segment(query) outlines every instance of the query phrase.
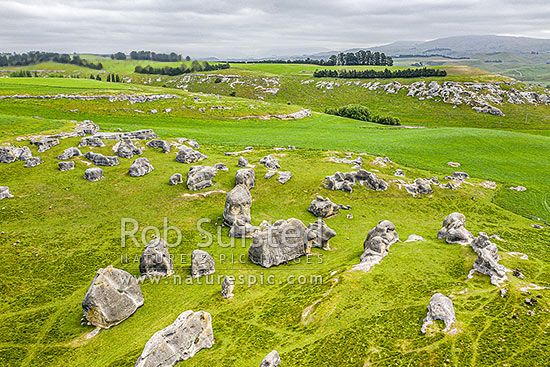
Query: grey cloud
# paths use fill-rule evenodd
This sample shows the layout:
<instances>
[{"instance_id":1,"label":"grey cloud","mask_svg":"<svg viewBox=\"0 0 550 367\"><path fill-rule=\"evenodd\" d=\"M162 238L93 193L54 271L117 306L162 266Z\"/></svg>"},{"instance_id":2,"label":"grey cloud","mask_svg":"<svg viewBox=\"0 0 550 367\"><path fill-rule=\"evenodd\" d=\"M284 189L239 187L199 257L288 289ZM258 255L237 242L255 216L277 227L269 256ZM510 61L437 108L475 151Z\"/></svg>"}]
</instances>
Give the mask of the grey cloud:
<instances>
[{"instance_id":1,"label":"grey cloud","mask_svg":"<svg viewBox=\"0 0 550 367\"><path fill-rule=\"evenodd\" d=\"M355 0L335 1L315 0L246 1L202 0L130 1L80 0L53 1L47 0L0 0L1 51L48 50L62 52L88 52L109 53L120 50L149 49L161 52L172 51L199 57L203 56L232 57L282 55L294 53L373 46L400 40L425 40L448 36L475 34L495 34L518 35L545 38L550 34L550 5L547 1L475 0L413 0L405 1Z\"/></svg>"}]
</instances>

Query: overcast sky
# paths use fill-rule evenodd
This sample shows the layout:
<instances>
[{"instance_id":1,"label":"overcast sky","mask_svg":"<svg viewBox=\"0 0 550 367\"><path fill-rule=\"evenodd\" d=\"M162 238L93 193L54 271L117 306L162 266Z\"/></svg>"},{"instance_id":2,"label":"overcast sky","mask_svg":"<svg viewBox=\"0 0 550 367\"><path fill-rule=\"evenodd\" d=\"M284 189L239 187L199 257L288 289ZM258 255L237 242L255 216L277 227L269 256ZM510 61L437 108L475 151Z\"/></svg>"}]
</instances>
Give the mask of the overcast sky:
<instances>
[{"instance_id":1,"label":"overcast sky","mask_svg":"<svg viewBox=\"0 0 550 367\"><path fill-rule=\"evenodd\" d=\"M105 53L142 49L163 52L173 51L194 57L250 57L299 54L371 46L405 40L427 40L448 36L482 34L516 35L550 39L550 0L405 0L401 1L385 0L156 0L0 0L0 51L5 52L36 50Z\"/></svg>"}]
</instances>

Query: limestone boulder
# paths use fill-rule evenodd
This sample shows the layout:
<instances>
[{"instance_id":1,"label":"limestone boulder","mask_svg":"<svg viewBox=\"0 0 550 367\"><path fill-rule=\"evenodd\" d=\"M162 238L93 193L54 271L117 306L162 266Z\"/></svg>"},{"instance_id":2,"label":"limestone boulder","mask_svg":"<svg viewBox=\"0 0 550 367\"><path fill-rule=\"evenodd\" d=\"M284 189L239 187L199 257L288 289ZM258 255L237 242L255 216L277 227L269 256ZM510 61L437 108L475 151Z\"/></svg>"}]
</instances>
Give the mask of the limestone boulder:
<instances>
[{"instance_id":1,"label":"limestone boulder","mask_svg":"<svg viewBox=\"0 0 550 367\"><path fill-rule=\"evenodd\" d=\"M94 164L98 166L115 166L119 164L119 158L116 156L104 156L103 154L92 152L88 152L84 154L84 157L89 160Z\"/></svg>"},{"instance_id":2,"label":"limestone boulder","mask_svg":"<svg viewBox=\"0 0 550 367\"><path fill-rule=\"evenodd\" d=\"M86 136L81 139L81 140L79 144L79 147L87 147L85 146L94 147L104 147L105 145L101 139L97 137L90 136Z\"/></svg>"},{"instance_id":3,"label":"limestone boulder","mask_svg":"<svg viewBox=\"0 0 550 367\"><path fill-rule=\"evenodd\" d=\"M249 165L249 161L244 157L240 156L238 159L238 167L247 167Z\"/></svg>"},{"instance_id":4,"label":"limestone boulder","mask_svg":"<svg viewBox=\"0 0 550 367\"><path fill-rule=\"evenodd\" d=\"M30 139L30 143L37 146L38 148L38 152L43 152L47 150L48 150L54 146L59 145L60 141L56 138L51 138L43 137L45 138L35 139Z\"/></svg>"},{"instance_id":5,"label":"limestone boulder","mask_svg":"<svg viewBox=\"0 0 550 367\"><path fill-rule=\"evenodd\" d=\"M330 250L329 240L336 236L336 231L328 227L322 219L318 219L315 223L310 223L307 229L308 235L308 240L307 253L313 247L320 248L324 250Z\"/></svg>"},{"instance_id":6,"label":"limestone boulder","mask_svg":"<svg viewBox=\"0 0 550 367\"><path fill-rule=\"evenodd\" d=\"M10 193L9 188L10 187L4 186L0 186L0 200L3 199L7 198L11 198L14 196Z\"/></svg>"},{"instance_id":7,"label":"limestone boulder","mask_svg":"<svg viewBox=\"0 0 550 367\"><path fill-rule=\"evenodd\" d=\"M0 163L12 163L16 161L26 161L32 157L32 153L28 146L21 147L11 146L6 146L4 147L0 147Z\"/></svg>"},{"instance_id":8,"label":"limestone boulder","mask_svg":"<svg viewBox=\"0 0 550 367\"><path fill-rule=\"evenodd\" d=\"M40 157L31 157L25 161L25 166L23 167L30 168L35 167L43 163L43 162Z\"/></svg>"},{"instance_id":9,"label":"limestone boulder","mask_svg":"<svg viewBox=\"0 0 550 367\"><path fill-rule=\"evenodd\" d=\"M443 221L443 227L439 231L437 235L438 239L445 239L447 243L452 244L457 243L466 246L471 243L474 239L474 237L465 227L466 218L463 214L457 212L449 214Z\"/></svg>"},{"instance_id":10,"label":"limestone boulder","mask_svg":"<svg viewBox=\"0 0 550 367\"><path fill-rule=\"evenodd\" d=\"M291 179L292 175L290 171L279 171L279 176L276 180L282 184L284 184L287 182Z\"/></svg>"},{"instance_id":11,"label":"limestone boulder","mask_svg":"<svg viewBox=\"0 0 550 367\"><path fill-rule=\"evenodd\" d=\"M187 178L187 185L188 189L192 191L196 191L213 185L212 178L216 176L217 171L213 166L191 166Z\"/></svg>"},{"instance_id":12,"label":"limestone boulder","mask_svg":"<svg viewBox=\"0 0 550 367\"><path fill-rule=\"evenodd\" d=\"M175 185L183 183L183 177L180 173L176 173L172 175L169 180L169 185Z\"/></svg>"},{"instance_id":13,"label":"limestone boulder","mask_svg":"<svg viewBox=\"0 0 550 367\"><path fill-rule=\"evenodd\" d=\"M75 162L73 161L64 161L62 162L58 162L58 167L60 171L68 171L74 169L75 165Z\"/></svg>"},{"instance_id":14,"label":"limestone boulder","mask_svg":"<svg viewBox=\"0 0 550 367\"><path fill-rule=\"evenodd\" d=\"M273 170L276 170L281 167L277 159L270 155L267 155L261 159L259 163L262 164L264 164L266 168Z\"/></svg>"},{"instance_id":15,"label":"limestone boulder","mask_svg":"<svg viewBox=\"0 0 550 367\"><path fill-rule=\"evenodd\" d=\"M252 238L259 230L258 226L254 226L249 223L244 221L243 219L237 218L234 222L229 232L229 236L235 238Z\"/></svg>"},{"instance_id":16,"label":"limestone boulder","mask_svg":"<svg viewBox=\"0 0 550 367\"><path fill-rule=\"evenodd\" d=\"M149 158L141 157L136 159L130 167L129 170L129 175L132 177L140 177L145 175L153 171L154 167L150 164Z\"/></svg>"},{"instance_id":17,"label":"limestone boulder","mask_svg":"<svg viewBox=\"0 0 550 367\"><path fill-rule=\"evenodd\" d=\"M353 270L368 271L377 264L381 262L384 257L388 255L390 246L399 240L399 236L395 230L395 225L391 222L387 220L382 220L369 232L365 241L364 242L364 251L360 258L360 264L354 266Z\"/></svg>"},{"instance_id":18,"label":"limestone boulder","mask_svg":"<svg viewBox=\"0 0 550 367\"><path fill-rule=\"evenodd\" d=\"M160 238L155 238L149 242L140 258L140 263L139 267L141 276L145 278L152 277L168 277L174 273L172 260L168 250L168 246L165 240Z\"/></svg>"},{"instance_id":19,"label":"limestone boulder","mask_svg":"<svg viewBox=\"0 0 550 367\"><path fill-rule=\"evenodd\" d=\"M107 267L99 269L90 286L82 302L82 307L85 317L91 325L102 328L108 328L118 324L126 319L134 313L144 302L140 287L137 280L129 273L123 270L115 268L111 265Z\"/></svg>"},{"instance_id":20,"label":"limestone boulder","mask_svg":"<svg viewBox=\"0 0 550 367\"><path fill-rule=\"evenodd\" d=\"M176 160L181 163L195 163L208 158L208 157L200 152L193 149L187 146L182 146L181 150L177 153Z\"/></svg>"},{"instance_id":21,"label":"limestone boulder","mask_svg":"<svg viewBox=\"0 0 550 367\"><path fill-rule=\"evenodd\" d=\"M232 277L230 276L226 276L223 281L222 284L221 296L225 299L230 299L234 297L233 291L234 289L234 282Z\"/></svg>"},{"instance_id":22,"label":"limestone boulder","mask_svg":"<svg viewBox=\"0 0 550 367\"><path fill-rule=\"evenodd\" d=\"M86 169L84 176L84 178L88 180L93 182L98 181L103 177L103 171L101 168L97 167L93 167L93 168Z\"/></svg>"},{"instance_id":23,"label":"limestone boulder","mask_svg":"<svg viewBox=\"0 0 550 367\"><path fill-rule=\"evenodd\" d=\"M215 163L213 167L218 171L229 171L229 169L226 164L222 163Z\"/></svg>"},{"instance_id":24,"label":"limestone boulder","mask_svg":"<svg viewBox=\"0 0 550 367\"><path fill-rule=\"evenodd\" d=\"M245 168L247 169L239 169L236 174L236 185L240 185L240 184L244 185L249 189L253 188L255 184L255 172L254 170L250 168Z\"/></svg>"},{"instance_id":25,"label":"limestone boulder","mask_svg":"<svg viewBox=\"0 0 550 367\"><path fill-rule=\"evenodd\" d=\"M113 147L113 150L119 157L124 158L131 158L135 155L139 155L142 154L142 149L141 149L136 146L135 145L131 139L126 138L121 140Z\"/></svg>"},{"instance_id":26,"label":"limestone boulder","mask_svg":"<svg viewBox=\"0 0 550 367\"><path fill-rule=\"evenodd\" d=\"M208 312L202 311L194 312L191 309L180 314L174 322L165 328L155 333L146 344L141 354L135 364L135 367L170 367L175 365L179 362L193 357L196 353L205 348L211 348L214 344L214 338L212 326L212 317Z\"/></svg>"},{"instance_id":27,"label":"limestone boulder","mask_svg":"<svg viewBox=\"0 0 550 367\"><path fill-rule=\"evenodd\" d=\"M212 274L215 272L215 262L211 255L207 252L202 250L193 250L191 258L191 274L193 278L196 278Z\"/></svg>"},{"instance_id":28,"label":"limestone boulder","mask_svg":"<svg viewBox=\"0 0 550 367\"><path fill-rule=\"evenodd\" d=\"M406 190L414 196L419 195L424 195L433 193L433 190L430 184L430 181L421 178L417 178L412 184L405 185Z\"/></svg>"},{"instance_id":29,"label":"limestone boulder","mask_svg":"<svg viewBox=\"0 0 550 367\"><path fill-rule=\"evenodd\" d=\"M478 257L475 261L472 269L470 273L470 278L476 270L478 272L489 276L492 284L498 286L508 279L506 273L507 269L498 262L500 260L497 246L491 241L486 233L482 232L473 240L471 244L472 249L477 253Z\"/></svg>"},{"instance_id":30,"label":"limestone boulder","mask_svg":"<svg viewBox=\"0 0 550 367\"><path fill-rule=\"evenodd\" d=\"M71 148L68 148L61 154L57 157L60 160L66 160L70 159L75 156L81 156L82 154L80 150L78 148L74 147L69 147Z\"/></svg>"},{"instance_id":31,"label":"limestone boulder","mask_svg":"<svg viewBox=\"0 0 550 367\"><path fill-rule=\"evenodd\" d=\"M281 361L280 357L277 351L273 350L265 356L261 363L260 367L276 367L280 365Z\"/></svg>"},{"instance_id":32,"label":"limestone boulder","mask_svg":"<svg viewBox=\"0 0 550 367\"><path fill-rule=\"evenodd\" d=\"M388 186L387 182L380 178L374 173L362 169L357 171L355 175L355 181L360 183L362 185L366 184L368 186L372 189L376 191L382 191L387 190Z\"/></svg>"},{"instance_id":33,"label":"limestone boulder","mask_svg":"<svg viewBox=\"0 0 550 367\"><path fill-rule=\"evenodd\" d=\"M317 217L322 218L327 218L338 215L340 210L343 206L333 203L328 197L324 198L321 196L317 196L310 204L308 211Z\"/></svg>"},{"instance_id":34,"label":"limestone boulder","mask_svg":"<svg viewBox=\"0 0 550 367\"><path fill-rule=\"evenodd\" d=\"M153 139L146 143L147 146L153 148L157 149L161 149L163 153L168 153L171 151L171 147L170 143L164 140L157 139Z\"/></svg>"},{"instance_id":35,"label":"limestone boulder","mask_svg":"<svg viewBox=\"0 0 550 367\"><path fill-rule=\"evenodd\" d=\"M267 268L289 262L306 254L307 242L307 229L301 221L294 218L286 220L280 220L276 222L270 227L256 234L249 250L249 258L252 263L260 265Z\"/></svg>"},{"instance_id":36,"label":"limestone boulder","mask_svg":"<svg viewBox=\"0 0 550 367\"><path fill-rule=\"evenodd\" d=\"M429 325L433 324L434 320L442 320L445 324L444 332L449 330L456 321L455 313L453 303L451 299L447 297L440 293L435 293L431 298L428 306L427 307L427 315L423 322L421 329L421 333L425 333Z\"/></svg>"},{"instance_id":37,"label":"limestone boulder","mask_svg":"<svg viewBox=\"0 0 550 367\"><path fill-rule=\"evenodd\" d=\"M246 223L251 223L251 216L250 212L252 203L252 198L249 190L246 186L241 184L242 185L237 185L227 194L223 216L225 224L231 227L238 218Z\"/></svg>"}]
</instances>

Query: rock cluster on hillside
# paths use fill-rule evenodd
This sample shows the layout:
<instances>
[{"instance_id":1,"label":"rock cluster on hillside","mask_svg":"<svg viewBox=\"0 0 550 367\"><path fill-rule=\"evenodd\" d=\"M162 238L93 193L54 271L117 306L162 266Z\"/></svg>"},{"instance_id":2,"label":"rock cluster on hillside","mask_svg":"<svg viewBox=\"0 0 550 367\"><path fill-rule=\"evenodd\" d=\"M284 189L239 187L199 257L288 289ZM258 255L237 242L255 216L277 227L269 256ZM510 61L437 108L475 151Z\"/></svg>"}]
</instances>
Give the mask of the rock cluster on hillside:
<instances>
[{"instance_id":1,"label":"rock cluster on hillside","mask_svg":"<svg viewBox=\"0 0 550 367\"><path fill-rule=\"evenodd\" d=\"M211 348L214 344L214 338L212 326L212 317L208 312L202 311L194 312L190 310L180 314L174 322L165 328L155 333L146 344L141 354L135 364L135 367L170 367L176 365L178 362L186 360L192 357L199 351L205 348Z\"/></svg>"},{"instance_id":2,"label":"rock cluster on hillside","mask_svg":"<svg viewBox=\"0 0 550 367\"><path fill-rule=\"evenodd\" d=\"M133 314L144 302L140 287L136 279L129 273L120 269L116 269L111 265L106 268L99 269L90 286L82 302L82 307L85 317L91 325L102 328L108 328L121 322Z\"/></svg>"},{"instance_id":3,"label":"rock cluster on hillside","mask_svg":"<svg viewBox=\"0 0 550 367\"><path fill-rule=\"evenodd\" d=\"M306 252L309 253L312 247L320 248L324 250L330 250L329 240L336 236L336 231L328 227L322 219L319 219L315 222L309 224L307 230L308 237L308 242Z\"/></svg>"},{"instance_id":4,"label":"rock cluster on hillside","mask_svg":"<svg viewBox=\"0 0 550 367\"><path fill-rule=\"evenodd\" d=\"M25 146L24 147L6 146L4 147L0 147L0 163L12 163L16 161L25 161L32 157L32 153L29 148Z\"/></svg>"},{"instance_id":5,"label":"rock cluster on hillside","mask_svg":"<svg viewBox=\"0 0 550 367\"><path fill-rule=\"evenodd\" d=\"M31 157L31 158L26 159L24 167L28 168L35 167L43 163L43 162L40 157Z\"/></svg>"},{"instance_id":6,"label":"rock cluster on hillside","mask_svg":"<svg viewBox=\"0 0 550 367\"><path fill-rule=\"evenodd\" d=\"M50 149L52 147L60 144L59 140L56 138L42 137L44 138L34 139L30 139L30 144L38 146L38 152L43 152Z\"/></svg>"},{"instance_id":7,"label":"rock cluster on hillside","mask_svg":"<svg viewBox=\"0 0 550 367\"><path fill-rule=\"evenodd\" d=\"M359 171L346 173L338 172L331 176L326 176L327 184L327 188L334 190L340 190L349 193L353 192L352 186L357 183L362 186L366 185L376 191L385 191L388 187L388 183L379 177L374 173L361 169Z\"/></svg>"},{"instance_id":8,"label":"rock cluster on hillside","mask_svg":"<svg viewBox=\"0 0 550 367\"><path fill-rule=\"evenodd\" d=\"M387 220L381 220L372 230L368 232L367 238L364 242L364 251L360 258L360 264L354 266L353 270L368 271L375 265L379 264L388 253L391 245L399 240L399 236L395 230L395 225L391 222Z\"/></svg>"},{"instance_id":9,"label":"rock cluster on hillside","mask_svg":"<svg viewBox=\"0 0 550 367\"><path fill-rule=\"evenodd\" d=\"M91 136L87 136L82 138L79 144L79 147L83 147L87 146L92 147L104 147L105 145L102 140L96 137Z\"/></svg>"},{"instance_id":10,"label":"rock cluster on hillside","mask_svg":"<svg viewBox=\"0 0 550 367\"><path fill-rule=\"evenodd\" d=\"M499 264L500 257L499 259L498 249L496 245L490 241L486 233L481 232L478 237L475 238L471 244L472 249L478 254L478 258L474 262L473 268L470 273L470 277L476 271L482 274L489 275L491 280L491 283L497 286L507 280L506 269L503 265Z\"/></svg>"},{"instance_id":11,"label":"rock cluster on hillside","mask_svg":"<svg viewBox=\"0 0 550 367\"><path fill-rule=\"evenodd\" d=\"M133 141L127 138L123 138L123 139L116 143L112 150L120 157L123 158L129 158L127 159L133 158L134 155L138 155L142 154L142 149L138 148L133 142Z\"/></svg>"}]
</instances>

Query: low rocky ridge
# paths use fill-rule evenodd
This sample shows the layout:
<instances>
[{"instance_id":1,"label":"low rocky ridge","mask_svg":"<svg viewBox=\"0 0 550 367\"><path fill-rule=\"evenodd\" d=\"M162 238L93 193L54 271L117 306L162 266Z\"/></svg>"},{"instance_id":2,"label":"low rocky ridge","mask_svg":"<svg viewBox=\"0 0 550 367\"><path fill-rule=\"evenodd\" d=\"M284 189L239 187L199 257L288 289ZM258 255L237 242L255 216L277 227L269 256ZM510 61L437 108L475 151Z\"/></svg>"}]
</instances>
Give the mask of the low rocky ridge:
<instances>
[{"instance_id":1,"label":"low rocky ridge","mask_svg":"<svg viewBox=\"0 0 550 367\"><path fill-rule=\"evenodd\" d=\"M91 285L82 302L82 307L85 317L89 324L102 328L107 328L116 325L131 316L144 302L140 287L136 279L130 274L123 270L109 266L106 268L99 269L93 280Z\"/></svg>"},{"instance_id":2,"label":"low rocky ridge","mask_svg":"<svg viewBox=\"0 0 550 367\"><path fill-rule=\"evenodd\" d=\"M146 344L143 351L136 362L134 367L170 367L176 365L178 362L186 360L192 357L199 351L205 348L211 348L214 344L214 337L212 327L212 317L208 312L202 311L195 312L191 311L185 311L179 315L175 321L165 328L155 333Z\"/></svg>"}]
</instances>

